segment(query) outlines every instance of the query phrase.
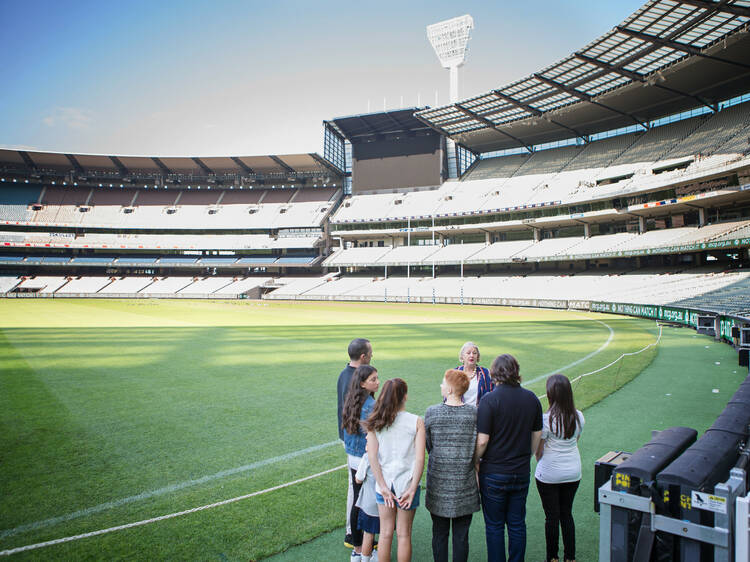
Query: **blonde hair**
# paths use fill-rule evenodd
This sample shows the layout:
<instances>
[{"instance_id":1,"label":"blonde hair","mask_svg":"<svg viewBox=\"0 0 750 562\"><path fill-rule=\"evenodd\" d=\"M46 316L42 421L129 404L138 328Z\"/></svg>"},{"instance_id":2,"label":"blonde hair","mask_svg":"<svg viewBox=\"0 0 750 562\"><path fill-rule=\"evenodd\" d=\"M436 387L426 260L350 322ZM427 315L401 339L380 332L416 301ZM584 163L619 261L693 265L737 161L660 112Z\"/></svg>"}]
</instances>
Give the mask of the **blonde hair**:
<instances>
[{"instance_id":1,"label":"blonde hair","mask_svg":"<svg viewBox=\"0 0 750 562\"><path fill-rule=\"evenodd\" d=\"M466 392L470 385L469 375L462 370L454 369L448 369L444 375L446 383L451 386L451 387L460 399Z\"/></svg>"},{"instance_id":2,"label":"blonde hair","mask_svg":"<svg viewBox=\"0 0 750 562\"><path fill-rule=\"evenodd\" d=\"M472 348L476 349L477 353L477 361L479 361L480 356L480 352L478 346L474 343L470 341L466 341L461 348L459 354L459 362L463 363L464 359L464 354L468 349Z\"/></svg>"}]
</instances>

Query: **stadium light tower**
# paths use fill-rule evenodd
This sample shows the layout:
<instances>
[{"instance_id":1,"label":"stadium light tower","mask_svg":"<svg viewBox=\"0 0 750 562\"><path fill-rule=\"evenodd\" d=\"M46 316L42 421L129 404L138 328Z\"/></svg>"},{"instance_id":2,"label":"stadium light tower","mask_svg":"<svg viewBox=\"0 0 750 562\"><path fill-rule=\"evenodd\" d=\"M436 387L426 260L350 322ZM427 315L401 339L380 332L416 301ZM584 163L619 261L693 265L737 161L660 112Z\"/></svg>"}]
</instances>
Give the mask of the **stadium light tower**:
<instances>
[{"instance_id":1,"label":"stadium light tower","mask_svg":"<svg viewBox=\"0 0 750 562\"><path fill-rule=\"evenodd\" d=\"M467 44L470 37L470 32L474 27L473 18L468 14L426 26L427 36L443 67L450 70L450 83L449 98L451 103L458 101L458 68L464 64L467 48Z\"/></svg>"}]
</instances>

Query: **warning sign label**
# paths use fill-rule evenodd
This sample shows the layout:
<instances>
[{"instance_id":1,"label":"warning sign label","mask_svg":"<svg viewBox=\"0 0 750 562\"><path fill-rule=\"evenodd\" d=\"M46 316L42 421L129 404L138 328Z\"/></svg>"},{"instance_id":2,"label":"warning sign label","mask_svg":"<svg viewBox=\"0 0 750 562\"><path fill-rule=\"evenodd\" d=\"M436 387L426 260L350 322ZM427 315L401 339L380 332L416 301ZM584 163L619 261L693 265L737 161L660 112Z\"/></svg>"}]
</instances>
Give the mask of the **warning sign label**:
<instances>
[{"instance_id":1,"label":"warning sign label","mask_svg":"<svg viewBox=\"0 0 750 562\"><path fill-rule=\"evenodd\" d=\"M726 498L703 492L693 491L692 494L692 508L696 508L711 511L717 513L726 514L727 512Z\"/></svg>"}]
</instances>

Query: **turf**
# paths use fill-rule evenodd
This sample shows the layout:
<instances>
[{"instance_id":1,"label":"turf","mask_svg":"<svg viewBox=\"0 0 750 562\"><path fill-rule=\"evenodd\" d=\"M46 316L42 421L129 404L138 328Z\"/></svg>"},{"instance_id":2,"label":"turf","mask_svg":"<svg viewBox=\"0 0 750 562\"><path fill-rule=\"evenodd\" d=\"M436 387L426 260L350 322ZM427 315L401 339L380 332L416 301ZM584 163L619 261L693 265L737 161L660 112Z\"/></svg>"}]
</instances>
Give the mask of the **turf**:
<instances>
[{"instance_id":1,"label":"turf","mask_svg":"<svg viewBox=\"0 0 750 562\"><path fill-rule=\"evenodd\" d=\"M711 425L747 374L747 370L738 368L736 352L732 348L685 328L665 328L657 357L637 378L599 403L585 410L586 425L580 443L583 470L582 481L573 507L577 530L577 560L598 560L599 519L593 508L594 489L593 470L595 461L610 450L634 451L651 438L651 431L679 425L693 427L701 433ZM333 559L330 552L340 552L339 559L344 559L346 549L342 545L343 530L338 530L271 558L273 562ZM527 560L543 560L545 556L544 516L538 494L532 484L527 501ZM431 560L431 523L428 511L418 508L413 535L413 560ZM480 512L474 515L470 536L470 561L486 560L483 517Z\"/></svg>"},{"instance_id":2,"label":"turf","mask_svg":"<svg viewBox=\"0 0 750 562\"><path fill-rule=\"evenodd\" d=\"M459 347L469 338L479 344L485 365L498 353L509 352L518 357L525 380L543 377L529 387L541 394L544 375L563 369L571 377L594 370L655 340L655 324L644 320L559 311L423 305L230 301L18 300L0 300L0 550L87 532L188 509L275 486L340 465L344 460L335 429L335 380L346 362L345 347L354 336L368 337L374 345L374 362L383 380L400 375L410 384L408 410L419 413L438 400L442 371L456 364ZM259 559L321 535L342 525L346 474L340 470L304 483L228 505L153 524L28 552L17 557L35 559L87 559L100 558ZM655 357L652 349L582 381L575 387L579 406L594 404L635 376Z\"/></svg>"}]
</instances>

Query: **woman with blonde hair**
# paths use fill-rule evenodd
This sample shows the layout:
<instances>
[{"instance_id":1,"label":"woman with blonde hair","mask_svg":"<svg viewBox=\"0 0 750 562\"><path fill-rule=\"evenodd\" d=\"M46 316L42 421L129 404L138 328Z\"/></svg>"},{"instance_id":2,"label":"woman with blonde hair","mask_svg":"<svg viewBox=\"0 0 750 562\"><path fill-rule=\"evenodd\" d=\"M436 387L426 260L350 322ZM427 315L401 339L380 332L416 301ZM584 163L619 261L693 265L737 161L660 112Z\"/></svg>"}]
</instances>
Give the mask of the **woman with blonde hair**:
<instances>
[{"instance_id":1,"label":"woman with blonde hair","mask_svg":"<svg viewBox=\"0 0 750 562\"><path fill-rule=\"evenodd\" d=\"M459 354L459 362L461 363L456 369L463 371L469 376L469 387L463 397L463 401L468 404L478 406L480 399L486 394L490 392L494 389L494 385L488 369L480 366L479 365L480 354L478 346L474 343L468 340L461 348Z\"/></svg>"},{"instance_id":2,"label":"woman with blonde hair","mask_svg":"<svg viewBox=\"0 0 750 562\"><path fill-rule=\"evenodd\" d=\"M406 382L398 377L385 382L366 424L367 432L367 454L376 483L376 497L380 522L379 560L383 562L390 562L394 523L396 528L398 548L398 562L405 562L411 559L412 546L411 542L412 526L416 508L419 504L420 492L419 484L424 467L425 449L425 430L423 420L418 416L405 411L408 388Z\"/></svg>"}]
</instances>

